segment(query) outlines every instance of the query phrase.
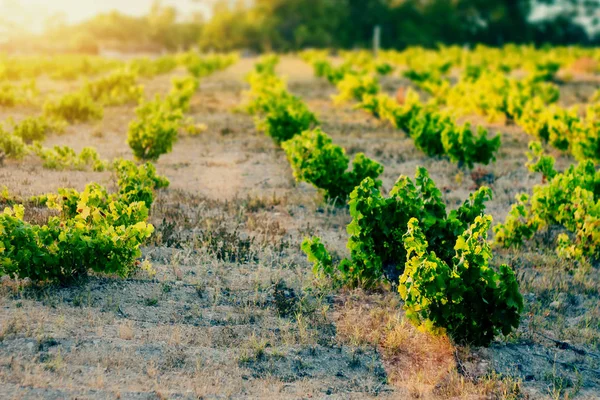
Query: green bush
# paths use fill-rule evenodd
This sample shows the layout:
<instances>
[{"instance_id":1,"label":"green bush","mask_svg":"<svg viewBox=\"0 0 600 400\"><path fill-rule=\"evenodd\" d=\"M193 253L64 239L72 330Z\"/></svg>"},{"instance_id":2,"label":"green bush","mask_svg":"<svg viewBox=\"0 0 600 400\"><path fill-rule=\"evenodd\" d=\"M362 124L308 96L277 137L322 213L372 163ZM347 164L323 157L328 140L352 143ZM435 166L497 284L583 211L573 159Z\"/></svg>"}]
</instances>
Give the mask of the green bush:
<instances>
[{"instance_id":1,"label":"green bush","mask_svg":"<svg viewBox=\"0 0 600 400\"><path fill-rule=\"evenodd\" d=\"M600 259L600 174L594 162L587 160L571 166L561 174L554 169L554 159L542 154L540 143L534 143L530 145L531 151L529 167L532 171L541 172L544 176L545 184L535 186L531 195L524 193L517 195L517 202L512 207L504 223L494 227L495 242L506 247L519 247L527 240L532 239L536 233L554 227L560 227L567 231L557 236L556 251L562 257L580 260L587 258L594 260Z\"/></svg>"},{"instance_id":2,"label":"green bush","mask_svg":"<svg viewBox=\"0 0 600 400\"><path fill-rule=\"evenodd\" d=\"M51 118L61 119L70 123L83 122L102 119L103 115L103 110L101 105L97 104L87 92L76 92L69 93L57 100L48 100L44 105L44 116Z\"/></svg>"},{"instance_id":3,"label":"green bush","mask_svg":"<svg viewBox=\"0 0 600 400\"><path fill-rule=\"evenodd\" d=\"M452 162L456 162L460 166L465 166L469 169L473 167L475 163L487 164L496 160L495 156L500 147L501 143L500 134L490 139L487 138L487 130L479 126L475 135L469 123L459 126L452 122L443 129L441 137L444 153Z\"/></svg>"},{"instance_id":4,"label":"green bush","mask_svg":"<svg viewBox=\"0 0 600 400\"><path fill-rule=\"evenodd\" d=\"M297 135L311 128L312 125L319 124L315 116L308 108L304 102L295 96L287 95L273 100L271 103L265 106L268 110L264 116L259 120L258 129L262 130L278 144L288 140Z\"/></svg>"},{"instance_id":5,"label":"green bush","mask_svg":"<svg viewBox=\"0 0 600 400\"><path fill-rule=\"evenodd\" d=\"M495 160L495 155L502 143L499 135L487 140L487 131L480 126L475 136L468 122L462 126L456 125L453 119L448 115L437 112L432 112L423 108L409 123L408 133L413 139L416 147L431 156L440 155L446 155L451 161L457 162L460 166L465 165L469 168L473 167L474 163L480 163L487 164Z\"/></svg>"},{"instance_id":6,"label":"green bush","mask_svg":"<svg viewBox=\"0 0 600 400\"><path fill-rule=\"evenodd\" d=\"M459 235L454 243L447 243L448 249L453 248L454 256L448 259L443 259L437 255L438 247L428 242L427 235L421 228L416 218L411 218L403 240L407 255L406 267L399 283L399 292L405 303L406 315L415 324L435 333L447 332L457 343L478 346L488 346L497 334L507 335L519 325L523 302L514 272L506 265L501 265L498 273L488 265L492 254L486 235L491 223L491 216L477 216L471 225Z\"/></svg>"},{"instance_id":7,"label":"green bush","mask_svg":"<svg viewBox=\"0 0 600 400\"><path fill-rule=\"evenodd\" d=\"M418 167L414 183L406 176L400 176L387 198L383 197L379 188L379 183L370 178L365 179L351 192L349 204L352 221L347 228L349 236L347 246L350 251L350 259L343 260L334 268L322 251L308 254L316 260L314 269L346 285L369 287L374 286L385 280L395 282L403 271L406 254L403 238L407 225L412 217L422 221L422 228L429 242L436 250L436 254L443 260L449 263L454 255L453 248L457 237L468 228L478 215L482 215L485 208L485 202L491 198L491 190L483 186L474 193L457 209L447 213L439 190L424 168ZM305 239L304 249L313 249L314 239Z\"/></svg>"},{"instance_id":8,"label":"green bush","mask_svg":"<svg viewBox=\"0 0 600 400\"><path fill-rule=\"evenodd\" d=\"M172 88L165 100L173 110L180 110L184 113L189 111L190 103L192 97L199 87L199 80L192 76L187 76L183 77L177 77L172 79Z\"/></svg>"},{"instance_id":9,"label":"green bush","mask_svg":"<svg viewBox=\"0 0 600 400\"><path fill-rule=\"evenodd\" d=\"M21 159L27 154L28 150L26 145L22 138L12 133L7 131L0 127L0 153L1 153L8 158L15 159Z\"/></svg>"},{"instance_id":10,"label":"green bush","mask_svg":"<svg viewBox=\"0 0 600 400\"><path fill-rule=\"evenodd\" d=\"M40 196L39 201L62 212L59 216L50 217L46 225L35 225L24 221L24 207L19 205L6 209L0 216L0 275L7 275L14 278L30 278L35 281L66 281L85 274L90 270L98 273L117 274L124 276L131 274L137 266L137 259L141 256L140 245L153 233L153 227L146 222L152 199L152 191L169 183L165 178L157 177L153 166L146 165L139 167L128 161L120 161L117 166L119 193L110 195L99 184L89 184L81 194L72 189L62 189L55 195Z\"/></svg>"},{"instance_id":11,"label":"green bush","mask_svg":"<svg viewBox=\"0 0 600 400\"><path fill-rule=\"evenodd\" d=\"M137 84L137 74L125 69L121 69L112 72L108 75L86 83L83 89L84 92L89 94L94 101L106 106L113 105L119 105L139 102L143 95L143 87Z\"/></svg>"},{"instance_id":12,"label":"green bush","mask_svg":"<svg viewBox=\"0 0 600 400\"><path fill-rule=\"evenodd\" d=\"M275 69L279 62L279 55L275 54L262 55L259 60L255 64L254 69L258 74L262 74L275 75Z\"/></svg>"},{"instance_id":13,"label":"green bush","mask_svg":"<svg viewBox=\"0 0 600 400\"><path fill-rule=\"evenodd\" d=\"M450 115L437 111L431 106L427 104L421 104L416 93L409 89L403 104L399 105L395 101L385 94L371 95L365 95L357 107L368 112L377 118L388 121L396 127L405 131L414 141L416 147L430 156L446 156L453 162L472 168L475 163L488 164L495 160L495 156L501 144L501 140L499 134L488 140L487 131L480 126L475 134L468 123L458 126Z\"/></svg>"},{"instance_id":14,"label":"green bush","mask_svg":"<svg viewBox=\"0 0 600 400\"><path fill-rule=\"evenodd\" d=\"M249 99L245 107L245 111L253 115L257 115L256 122L257 129L263 131L278 144L288 140L317 124L318 120L301 99L289 93L284 81L274 75L274 67L278 61L277 58L265 57L263 61L259 61L256 66L257 72L250 73L247 78L251 89L244 94Z\"/></svg>"},{"instance_id":15,"label":"green bush","mask_svg":"<svg viewBox=\"0 0 600 400\"><path fill-rule=\"evenodd\" d=\"M33 147L33 151L43 160L43 168L59 170L85 170L90 167L95 171L99 172L105 170L107 166L107 162L100 159L96 150L92 147L84 147L78 155L73 148L66 146L55 146L52 148L44 148L37 142Z\"/></svg>"},{"instance_id":16,"label":"green bush","mask_svg":"<svg viewBox=\"0 0 600 400\"><path fill-rule=\"evenodd\" d=\"M347 73L337 84L338 94L334 96L334 102L338 104L353 100L360 102L365 96L376 95L380 89L377 78L373 76L365 74L359 74Z\"/></svg>"},{"instance_id":17,"label":"green bush","mask_svg":"<svg viewBox=\"0 0 600 400\"><path fill-rule=\"evenodd\" d=\"M18 98L15 87L8 83L4 83L0 85L0 106L5 107L14 107L18 102Z\"/></svg>"},{"instance_id":18,"label":"green bush","mask_svg":"<svg viewBox=\"0 0 600 400\"><path fill-rule=\"evenodd\" d=\"M159 189L169 187L169 180L165 177L157 175L155 165L148 163L138 166L133 162L121 159L114 162L113 166L117 176L119 190L118 195L121 200L128 204L136 202L143 202L149 210L154 200L154 192Z\"/></svg>"},{"instance_id":19,"label":"green bush","mask_svg":"<svg viewBox=\"0 0 600 400\"><path fill-rule=\"evenodd\" d=\"M344 201L353 189L364 179L368 177L375 179L382 173L384 167L360 153L355 156L352 170L348 171L349 161L343 148L334 144L329 136L317 128L295 136L282 144L283 148L292 167L296 180L307 182L324 191L326 198Z\"/></svg>"},{"instance_id":20,"label":"green bush","mask_svg":"<svg viewBox=\"0 0 600 400\"><path fill-rule=\"evenodd\" d=\"M230 54L219 54L203 56L197 53L189 52L184 54L182 62L186 67L189 73L196 78L201 78L209 75L215 72L226 68L236 62L238 58L237 54L232 53Z\"/></svg>"},{"instance_id":21,"label":"green bush","mask_svg":"<svg viewBox=\"0 0 600 400\"><path fill-rule=\"evenodd\" d=\"M168 102L164 101L157 97L154 101L142 103L136 110L137 118L130 123L128 133L128 144L133 151L136 158L143 160L156 160L163 154L170 152L174 143L177 140L178 130L184 115L180 109L174 109Z\"/></svg>"},{"instance_id":22,"label":"green bush","mask_svg":"<svg viewBox=\"0 0 600 400\"><path fill-rule=\"evenodd\" d=\"M129 68L141 76L149 78L168 73L177 68L177 59L172 55L165 55L155 59L143 58L137 58L129 62Z\"/></svg>"},{"instance_id":23,"label":"green bush","mask_svg":"<svg viewBox=\"0 0 600 400\"><path fill-rule=\"evenodd\" d=\"M244 97L248 98L243 108L244 111L251 115L258 115L266 113L275 105L279 99L290 97L285 81L275 75L267 74L261 74L253 72L247 76L247 80L250 85L250 90L245 92Z\"/></svg>"},{"instance_id":24,"label":"green bush","mask_svg":"<svg viewBox=\"0 0 600 400\"><path fill-rule=\"evenodd\" d=\"M35 141L44 141L49 133L63 133L65 129L65 125L64 121L60 121L49 119L43 116L36 116L34 117L28 117L17 123L12 121L13 130L13 134L21 138L26 143L31 143Z\"/></svg>"},{"instance_id":25,"label":"green bush","mask_svg":"<svg viewBox=\"0 0 600 400\"><path fill-rule=\"evenodd\" d=\"M144 240L150 236L153 230L152 226L144 222L140 222L134 225L113 225L103 222L103 217L98 217L97 209L89 208L94 213L85 217L81 214L74 218L63 220L59 217L51 217L46 225L40 226L27 223L23 220L24 208L18 205L11 209L6 209L0 216L0 230L3 234L0 239L0 274L22 279L29 278L35 281L65 281L83 275L89 270L101 273L117 273L123 276L129 275L134 268L136 259L142 256L139 247ZM120 212L129 213L139 207L139 203L128 207L120 208Z\"/></svg>"}]
</instances>

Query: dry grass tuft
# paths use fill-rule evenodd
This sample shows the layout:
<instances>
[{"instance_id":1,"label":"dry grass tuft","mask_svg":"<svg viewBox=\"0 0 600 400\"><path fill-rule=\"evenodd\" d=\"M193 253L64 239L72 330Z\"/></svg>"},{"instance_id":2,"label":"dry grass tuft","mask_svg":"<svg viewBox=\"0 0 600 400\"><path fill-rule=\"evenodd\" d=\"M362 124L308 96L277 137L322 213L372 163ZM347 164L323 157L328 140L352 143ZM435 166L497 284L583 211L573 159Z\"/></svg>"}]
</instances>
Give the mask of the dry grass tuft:
<instances>
[{"instance_id":1,"label":"dry grass tuft","mask_svg":"<svg viewBox=\"0 0 600 400\"><path fill-rule=\"evenodd\" d=\"M134 332L132 327L130 323L125 323L127 324L123 324L119 325L118 330L118 335L120 339L127 340L131 340L135 337Z\"/></svg>"},{"instance_id":2,"label":"dry grass tuft","mask_svg":"<svg viewBox=\"0 0 600 400\"><path fill-rule=\"evenodd\" d=\"M384 365L388 375L390 383L406 391L414 398L516 398L520 390L519 381L507 380L492 373L477 377L465 376L458 371L456 362L458 349L454 347L447 336L437 336L418 330L405 318L397 297L392 294L365 294L359 290L343 296L343 303L338 305L335 314L338 338L342 341L357 346L374 346L382 356Z\"/></svg>"}]
</instances>

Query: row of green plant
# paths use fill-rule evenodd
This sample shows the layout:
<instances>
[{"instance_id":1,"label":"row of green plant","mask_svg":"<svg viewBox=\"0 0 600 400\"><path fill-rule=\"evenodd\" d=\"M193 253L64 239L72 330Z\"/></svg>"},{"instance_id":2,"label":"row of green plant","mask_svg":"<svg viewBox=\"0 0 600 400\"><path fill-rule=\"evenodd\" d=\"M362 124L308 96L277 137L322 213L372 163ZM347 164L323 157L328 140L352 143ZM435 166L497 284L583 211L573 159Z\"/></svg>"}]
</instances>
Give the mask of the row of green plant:
<instances>
[{"instance_id":1,"label":"row of green plant","mask_svg":"<svg viewBox=\"0 0 600 400\"><path fill-rule=\"evenodd\" d=\"M488 164L495 161L496 154L501 144L501 140L499 135L489 139L487 130L480 126L476 130L468 123L461 125L456 124L454 117L448 112L440 111L435 103L422 103L417 93L409 89L402 104L398 104L395 100L385 94L380 94L373 96L367 96L356 107L365 110L375 117L390 123L395 127L404 131L413 139L415 146L429 156L441 156L445 157L461 166L472 168L475 163Z\"/></svg>"},{"instance_id":2,"label":"row of green plant","mask_svg":"<svg viewBox=\"0 0 600 400\"><path fill-rule=\"evenodd\" d=\"M38 55L16 56L0 55L0 79L13 81L17 80L34 79L40 76L45 75L53 79L64 80L74 80L84 76L88 77L107 72L115 68L123 67L124 62L114 59L94 56L78 55L73 54L69 55L62 55L44 56Z\"/></svg>"},{"instance_id":3,"label":"row of green plant","mask_svg":"<svg viewBox=\"0 0 600 400\"><path fill-rule=\"evenodd\" d=\"M192 119L183 117L189 110L192 97L199 87L199 78L203 77L224 69L237 62L237 54L216 55L201 57L196 53L190 52L182 55L180 62L186 66L191 75L173 78L171 91L164 98L158 95L152 100L142 102L136 110L136 119L130 123L128 131L128 143L136 158L143 160L156 160L162 155L171 151L180 130L193 135L200 133L204 128L194 123Z\"/></svg>"},{"instance_id":4,"label":"row of green plant","mask_svg":"<svg viewBox=\"0 0 600 400\"><path fill-rule=\"evenodd\" d=\"M268 55L263 57L255 64L255 70L247 76L247 80L250 85L250 89L244 93L246 100L244 111L255 116L256 127L259 131L263 131L279 145L306 130L319 124L316 117L299 97L295 96L288 91L286 82L275 74L275 68L279 61L278 55Z\"/></svg>"},{"instance_id":5,"label":"row of green plant","mask_svg":"<svg viewBox=\"0 0 600 400\"><path fill-rule=\"evenodd\" d=\"M50 118L63 120L69 123L87 122L102 119L104 113L103 106L110 106L137 103L143 99L143 86L137 84L138 78L136 73L126 69L118 69L98 79L86 82L81 89L64 95L58 98L46 100L43 106L43 114Z\"/></svg>"},{"instance_id":6,"label":"row of green plant","mask_svg":"<svg viewBox=\"0 0 600 400\"><path fill-rule=\"evenodd\" d=\"M600 160L600 131L598 127L598 102L592 97L592 104L586 106L582 114L580 105L567 109L556 105L560 93L557 86L549 82L555 79L555 75L561 64L551 59L542 59L524 64L530 73L524 78L519 79L506 75L512 69L502 66L492 67L486 63L475 64L469 63L463 64L459 81L452 87L445 75L450 64L437 65L431 62L431 70L421 74L411 70L405 71L404 75L410 79L420 88L432 95L438 105L448 107L453 114L477 114L485 116L491 121L513 121L523 128L525 132L544 142L560 150L569 152L579 160Z\"/></svg>"},{"instance_id":7,"label":"row of green plant","mask_svg":"<svg viewBox=\"0 0 600 400\"><path fill-rule=\"evenodd\" d=\"M169 54L154 58L142 57L125 61L114 58L71 54L47 56L40 55L18 56L0 55L0 80L9 81L29 80L44 76L59 80L75 80L81 78L89 78L112 72L121 69L127 69L141 76L149 78L171 72L179 66L183 66L189 69L189 72L198 77L207 75L217 70L223 69L236 61L238 57L236 53L203 55L193 51Z\"/></svg>"},{"instance_id":8,"label":"row of green plant","mask_svg":"<svg viewBox=\"0 0 600 400\"><path fill-rule=\"evenodd\" d=\"M32 80L17 84L6 82L0 83L0 107L13 107L18 105L35 103L37 97L39 93L37 86L34 80Z\"/></svg>"},{"instance_id":9,"label":"row of green plant","mask_svg":"<svg viewBox=\"0 0 600 400\"><path fill-rule=\"evenodd\" d=\"M522 127L524 131L538 140L551 145L555 148L570 153L579 161L590 160L600 163L600 102L594 102L583 107L583 116L581 112L582 107L576 105L567 109L557 105L545 106L538 101L533 101L528 104L523 113L516 121L518 125Z\"/></svg>"},{"instance_id":10,"label":"row of green plant","mask_svg":"<svg viewBox=\"0 0 600 400\"><path fill-rule=\"evenodd\" d=\"M71 124L90 121L102 120L104 114L104 110L101 104L93 99L89 92L81 90L70 93L68 93L58 98L46 100L43 106L43 115L49 118L61 120L65 121Z\"/></svg>"},{"instance_id":11,"label":"row of green plant","mask_svg":"<svg viewBox=\"0 0 600 400\"><path fill-rule=\"evenodd\" d=\"M152 59L145 57L132 59L127 65L128 68L136 73L140 76L147 78L151 78L160 75L166 74L172 72L178 67L179 63L176 55L171 55L169 54Z\"/></svg>"},{"instance_id":12,"label":"row of green plant","mask_svg":"<svg viewBox=\"0 0 600 400\"><path fill-rule=\"evenodd\" d=\"M106 75L91 81L86 82L81 91L88 94L94 102L97 102L104 106L108 106L128 104L135 104L139 102L143 95L143 86L138 84L138 74L128 69L117 69Z\"/></svg>"},{"instance_id":13,"label":"row of green plant","mask_svg":"<svg viewBox=\"0 0 600 400\"><path fill-rule=\"evenodd\" d=\"M540 232L557 230L560 232L556 238L556 251L562 257L577 260L600 260L600 172L592 160L584 160L560 173L554 167L555 161L553 157L544 154L541 142L531 142L528 155L530 160L528 166L531 171L541 173L544 184L534 186L532 194L522 193L516 196L517 202L513 205L504 223L494 227L496 243L505 247L519 247Z\"/></svg>"},{"instance_id":14,"label":"row of green plant","mask_svg":"<svg viewBox=\"0 0 600 400\"><path fill-rule=\"evenodd\" d=\"M318 77L321 73L320 68L329 72L327 76L330 82L337 82L338 93L334 98L335 103L341 103L352 100L359 102L357 108L363 109L377 118L388 121L397 128L402 129L413 139L416 147L430 156L446 156L453 162L472 168L475 163L488 164L494 160L501 143L499 134L489 140L486 130L480 127L475 131L468 123L459 126L451 114L438 111L437 105L433 102L422 104L416 92L408 90L402 104L382 93L376 76L365 71L349 68L343 70L331 66L330 61L316 58L311 61Z\"/></svg>"},{"instance_id":15,"label":"row of green plant","mask_svg":"<svg viewBox=\"0 0 600 400\"><path fill-rule=\"evenodd\" d=\"M448 85L444 92L439 92L435 94L440 103L446 105L454 111L463 114L477 114L485 116L491 121L518 120L531 102L535 101L546 106L556 102L559 97L559 90L554 84L526 79L518 79L507 77L503 72L483 72L475 76L469 76L466 71L452 88Z\"/></svg>"},{"instance_id":16,"label":"row of green plant","mask_svg":"<svg viewBox=\"0 0 600 400\"><path fill-rule=\"evenodd\" d=\"M6 121L4 126L0 126L0 151L4 156L10 159L21 159L31 151L30 144L36 142L40 142L44 140L49 133L63 133L65 128L65 122L51 119L41 116L28 117L16 123L11 117Z\"/></svg>"},{"instance_id":17,"label":"row of green plant","mask_svg":"<svg viewBox=\"0 0 600 400\"><path fill-rule=\"evenodd\" d=\"M401 71L402 75L419 85L423 83L444 80L456 69L466 72L471 76L476 76L484 71L500 72L506 74L521 71L525 72L526 79L539 82L556 80L560 69L566 70L579 67L584 59L589 59L593 62L586 66L591 73L598 70L598 53L590 49L570 47L536 48L532 46L521 46L509 45L499 48L488 47L479 45L472 49L468 49L457 46L442 46L437 49L427 49L416 47L410 47L402 51L389 50L380 52L377 58L380 62L388 62L395 68ZM355 56L354 51L344 57L351 58L356 62L361 59ZM360 58L368 60L368 55L363 54Z\"/></svg>"},{"instance_id":18,"label":"row of green plant","mask_svg":"<svg viewBox=\"0 0 600 400\"><path fill-rule=\"evenodd\" d=\"M199 87L199 78L226 68L237 60L237 54L200 57L193 53L189 53L183 62L187 65L191 75L173 78L171 91L164 97L157 95L153 100L142 102L136 110L136 119L130 123L128 131L128 143L136 158L143 160L156 160L162 155L170 152L177 139L179 130L183 130L191 134L197 134L203 130L191 120L183 117L189 110L192 97Z\"/></svg>"},{"instance_id":19,"label":"row of green plant","mask_svg":"<svg viewBox=\"0 0 600 400\"><path fill-rule=\"evenodd\" d=\"M162 155L170 152L177 139L179 130L182 126L184 119L184 113L189 110L191 98L199 86L199 80L191 76L180 78L173 78L171 91L164 97L158 95L152 100L142 102L136 109L136 118L129 124L127 142L137 159L156 161Z\"/></svg>"},{"instance_id":20,"label":"row of green plant","mask_svg":"<svg viewBox=\"0 0 600 400\"><path fill-rule=\"evenodd\" d=\"M39 142L35 142L30 150L43 161L43 167L48 169L59 170L86 170L91 169L97 172L104 171L110 164L106 161L101 159L95 148L91 147L84 147L79 154L73 149L67 146L55 146L51 148L44 148Z\"/></svg>"},{"instance_id":21,"label":"row of green plant","mask_svg":"<svg viewBox=\"0 0 600 400\"><path fill-rule=\"evenodd\" d=\"M204 55L199 54L196 52L191 51L177 55L178 63L186 68L189 74L199 79L210 75L218 71L223 70L236 63L239 59L239 55L235 53Z\"/></svg>"},{"instance_id":22,"label":"row of green plant","mask_svg":"<svg viewBox=\"0 0 600 400\"><path fill-rule=\"evenodd\" d=\"M0 154L9 159L21 159L29 154L34 154L43 160L43 168L65 170L84 170L90 168L96 171L103 171L109 164L101 159L95 149L91 147L86 147L78 154L71 148L67 146L56 146L52 148L45 148L41 144L49 133L62 133L66 127L64 121L49 119L43 116L28 117L19 122L9 119L6 124L12 128L0 127Z\"/></svg>"},{"instance_id":23,"label":"row of green plant","mask_svg":"<svg viewBox=\"0 0 600 400\"><path fill-rule=\"evenodd\" d=\"M349 203L352 222L347 226L349 259L336 260L318 237L305 238L302 248L314 266L313 270L317 276L329 278L337 284L372 288L386 282L397 283L409 319L416 325L435 333L447 332L457 343L488 346L498 333L506 335L518 326L523 304L514 272L505 264L496 269L489 264L492 256L487 236L492 217L484 215L486 201L491 198L491 189L484 187L478 189L459 208L448 213L439 190L424 168L419 167L414 181L404 175L400 177L387 197L382 196L378 182L367 177L351 193Z\"/></svg>"},{"instance_id":24,"label":"row of green plant","mask_svg":"<svg viewBox=\"0 0 600 400\"><path fill-rule=\"evenodd\" d=\"M333 139L316 126L320 123L303 101L289 92L284 81L274 73L278 60L277 55L264 56L256 65L254 72L249 75L248 79L251 89L246 94L248 101L245 106L246 111L257 116L257 127L273 139L285 152L292 168L296 180L310 183L323 192L326 199L344 201L353 189L366 177L376 179L383 171L383 166L360 153L356 155L350 167L350 161L343 148L333 143Z\"/></svg>"},{"instance_id":25,"label":"row of green plant","mask_svg":"<svg viewBox=\"0 0 600 400\"><path fill-rule=\"evenodd\" d=\"M485 116L491 121L513 121L529 135L562 151L568 152L579 160L591 159L597 162L600 158L599 103L592 98L592 104L586 105L582 114L581 107L577 105L567 109L555 104L559 98L559 90L556 85L538 80L509 78L502 73L483 73L474 78L465 74L452 88L448 84L443 90L433 93L437 103L448 106L453 113L468 114L477 114Z\"/></svg>"},{"instance_id":26,"label":"row of green plant","mask_svg":"<svg viewBox=\"0 0 600 400\"><path fill-rule=\"evenodd\" d=\"M82 193L72 189L60 189L57 194L39 196L30 200L31 205L46 206L59 212L59 216L50 216L45 224L38 225L25 221L25 206L20 204L7 208L0 215L0 276L6 275L12 278L29 278L36 282L53 281L66 281L92 272L125 276L132 273L139 264L141 254L140 247L153 231L153 227L147 220L155 190L168 186L169 182L166 178L157 175L153 164L137 166L131 161L120 160L114 163L119 191L110 195L105 188L96 183L88 184Z\"/></svg>"}]
</instances>

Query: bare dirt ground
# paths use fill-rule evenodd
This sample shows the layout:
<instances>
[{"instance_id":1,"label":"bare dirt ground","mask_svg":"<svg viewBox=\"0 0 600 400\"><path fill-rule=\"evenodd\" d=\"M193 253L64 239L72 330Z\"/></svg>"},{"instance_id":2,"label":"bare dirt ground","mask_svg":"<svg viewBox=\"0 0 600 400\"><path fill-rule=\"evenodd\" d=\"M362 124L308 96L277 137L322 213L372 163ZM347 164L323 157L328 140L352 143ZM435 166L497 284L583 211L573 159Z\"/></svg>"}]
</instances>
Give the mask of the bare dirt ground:
<instances>
[{"instance_id":1,"label":"bare dirt ground","mask_svg":"<svg viewBox=\"0 0 600 400\"><path fill-rule=\"evenodd\" d=\"M457 349L447 340L418 332L404 320L396 291L368 293L357 290L333 294L313 279L309 264L299 247L304 236L316 234L341 256L345 256L346 226L350 219L346 209L325 203L313 187L295 183L285 154L254 128L253 118L233 110L243 102L244 76L253 67L254 59L243 59L233 67L204 79L192 102L191 115L209 129L198 137L181 137L171 153L161 158L156 169L171 180L171 186L159 193L150 217L157 231L143 251L158 273L153 278L144 273L129 279L94 276L67 287L47 286L37 287L4 279L0 288L0 399L107 399L248 398L283 399L314 398L350 399L381 398L600 398L600 277L597 266L587 269L558 260L546 236L520 251L497 250L494 263L507 262L516 269L527 306L518 332L496 341L490 349ZM487 209L497 223L504 219L516 194L540 182L525 169L528 137L515 126L488 125L491 132L502 134L502 146L496 164L465 172L446 160L427 157L403 134L350 107L335 107L329 99L335 90L327 82L314 78L310 67L296 58L283 58L278 73L288 76L290 90L303 98L322 121L323 129L351 155L361 151L385 165L384 190L389 190L400 174L414 175L416 166L425 166L443 192L449 208L457 207L479 183L490 185L495 194ZM83 188L88 182L112 183L111 173L44 170L38 160L32 158L0 166L0 182L13 194L25 196L55 191L59 187ZM93 145L103 158L133 157L126 143L127 125L134 115L134 106L107 108L102 122L69 126L65 135L49 137L45 145L65 144L77 149ZM560 86L567 104L589 95L598 84L577 82ZM58 84L49 80L38 82L44 97L76 87L78 82ZM144 82L148 96L169 90L169 75ZM0 118L19 118L40 110L33 107L0 110ZM391 93L407 81L387 77L382 84ZM557 154L559 168L574 160Z\"/></svg>"}]
</instances>

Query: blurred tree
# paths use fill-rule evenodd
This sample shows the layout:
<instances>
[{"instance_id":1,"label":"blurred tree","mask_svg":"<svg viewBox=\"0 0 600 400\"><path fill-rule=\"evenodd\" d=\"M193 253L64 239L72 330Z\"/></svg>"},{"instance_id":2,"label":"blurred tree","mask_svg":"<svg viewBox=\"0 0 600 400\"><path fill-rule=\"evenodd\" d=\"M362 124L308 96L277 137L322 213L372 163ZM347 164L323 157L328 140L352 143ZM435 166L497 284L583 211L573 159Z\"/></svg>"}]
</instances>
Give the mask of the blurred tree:
<instances>
[{"instance_id":1,"label":"blurred tree","mask_svg":"<svg viewBox=\"0 0 600 400\"><path fill-rule=\"evenodd\" d=\"M222 51L236 49L247 49L255 51L286 51L309 47L350 48L371 46L374 26L380 25L382 34L381 43L383 48L401 48L411 45L433 47L439 44L453 44L466 45L478 43L497 45L508 43L562 44L575 43L591 43L588 34L599 18L600 0L194 0L213 5L212 18L206 22L201 14L179 15L176 8L163 5L159 0L155 0L148 14L140 17L128 16L115 11L95 16L89 20L73 26L66 26L59 19L47 24L46 34L39 40L53 46L63 43L72 47L92 49L105 42L123 43L127 47L149 47L169 50L186 49L197 44L201 49Z\"/></svg>"}]
</instances>

